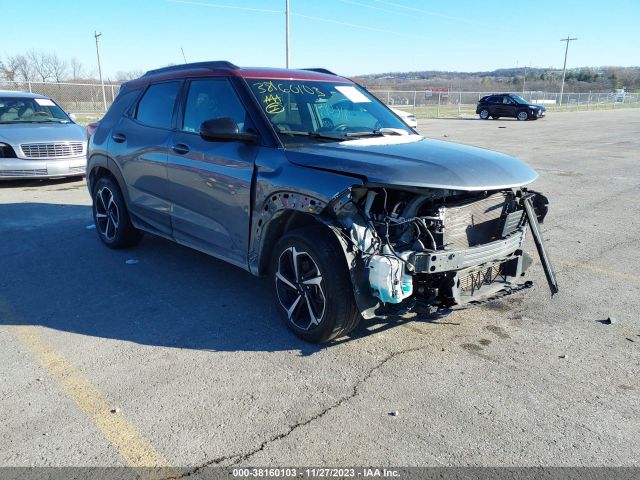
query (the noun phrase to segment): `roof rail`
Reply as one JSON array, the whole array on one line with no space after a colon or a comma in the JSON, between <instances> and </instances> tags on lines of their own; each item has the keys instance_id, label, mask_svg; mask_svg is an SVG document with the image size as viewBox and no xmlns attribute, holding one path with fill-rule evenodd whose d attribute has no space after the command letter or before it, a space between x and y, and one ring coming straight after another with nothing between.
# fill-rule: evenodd
<instances>
[{"instance_id":1,"label":"roof rail","mask_svg":"<svg viewBox=\"0 0 640 480\"><path fill-rule=\"evenodd\" d=\"M208 69L238 69L239 67L228 61L207 61L205 62L200 62L180 64L147 71L143 76L155 75L161 73L191 69L199 68Z\"/></svg>"},{"instance_id":2,"label":"roof rail","mask_svg":"<svg viewBox=\"0 0 640 480\"><path fill-rule=\"evenodd\" d=\"M327 69L323 68L303 68L302 70L310 71L327 74L335 76L339 76L339 75Z\"/></svg>"}]
</instances>

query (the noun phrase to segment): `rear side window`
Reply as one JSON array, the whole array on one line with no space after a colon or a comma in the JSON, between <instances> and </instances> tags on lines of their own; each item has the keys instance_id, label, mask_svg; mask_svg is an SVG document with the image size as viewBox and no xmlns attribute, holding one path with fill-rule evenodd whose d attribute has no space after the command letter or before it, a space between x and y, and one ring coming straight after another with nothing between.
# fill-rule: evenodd
<instances>
[{"instance_id":1,"label":"rear side window","mask_svg":"<svg viewBox=\"0 0 640 480\"><path fill-rule=\"evenodd\" d=\"M139 90L131 90L122 88L107 112L101 121L101 123L107 120L118 118L128 109L132 106L140 92Z\"/></svg>"},{"instance_id":2,"label":"rear side window","mask_svg":"<svg viewBox=\"0 0 640 480\"><path fill-rule=\"evenodd\" d=\"M149 126L168 129L172 127L172 116L175 102L181 83L176 81L151 85L147 90L140 101L137 108L136 119L140 122Z\"/></svg>"}]
</instances>

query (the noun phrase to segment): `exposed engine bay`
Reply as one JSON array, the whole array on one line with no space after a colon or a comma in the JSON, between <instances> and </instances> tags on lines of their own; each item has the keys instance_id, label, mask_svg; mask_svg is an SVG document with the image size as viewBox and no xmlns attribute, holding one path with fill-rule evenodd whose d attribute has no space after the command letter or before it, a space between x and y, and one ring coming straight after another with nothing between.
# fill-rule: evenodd
<instances>
[{"instance_id":1,"label":"exposed engine bay","mask_svg":"<svg viewBox=\"0 0 640 480\"><path fill-rule=\"evenodd\" d=\"M435 189L373 186L352 188L337 199L333 209L340 227L343 244L347 246L358 305L365 318L407 311L419 306L430 312L465 304L516 287L533 259L521 249L530 224L552 293L557 293L557 282L546 254L538 223L542 222L547 212L547 198L523 188L476 192Z\"/></svg>"}]
</instances>

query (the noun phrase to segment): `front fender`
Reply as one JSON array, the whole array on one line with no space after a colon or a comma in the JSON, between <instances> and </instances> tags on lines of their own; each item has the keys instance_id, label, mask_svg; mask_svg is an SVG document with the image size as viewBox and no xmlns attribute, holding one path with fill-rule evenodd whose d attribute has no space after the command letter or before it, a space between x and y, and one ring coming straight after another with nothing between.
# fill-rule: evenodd
<instances>
[{"instance_id":1,"label":"front fender","mask_svg":"<svg viewBox=\"0 0 640 480\"><path fill-rule=\"evenodd\" d=\"M284 150L262 149L257 158L252 203L252 209L248 258L249 270L256 275L262 275L263 255L270 255L269 244L265 242L270 228L276 224L279 217L287 212L295 212L310 215L319 220L330 201L346 189L363 184L360 179L335 173L316 170L292 164L284 157Z\"/></svg>"}]
</instances>

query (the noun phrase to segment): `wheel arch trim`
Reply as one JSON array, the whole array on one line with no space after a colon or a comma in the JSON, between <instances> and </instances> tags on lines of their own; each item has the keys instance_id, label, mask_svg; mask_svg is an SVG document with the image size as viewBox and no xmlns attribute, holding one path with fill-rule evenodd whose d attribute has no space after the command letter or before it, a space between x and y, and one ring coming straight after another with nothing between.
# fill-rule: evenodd
<instances>
[{"instance_id":1,"label":"wheel arch trim","mask_svg":"<svg viewBox=\"0 0 640 480\"><path fill-rule=\"evenodd\" d=\"M130 198L128 190L125 188L126 184L124 177L117 164L112 158L106 155L97 153L91 156L88 161L87 178L87 185L90 195L92 194L96 179L95 172L100 168L107 170L114 178L117 183L124 198L125 202L128 208Z\"/></svg>"},{"instance_id":2,"label":"wheel arch trim","mask_svg":"<svg viewBox=\"0 0 640 480\"><path fill-rule=\"evenodd\" d=\"M251 245L248 258L249 270L256 275L264 275L268 262L268 250L275 245L283 233L299 226L314 224L323 224L319 220L319 215L325 208L327 203L317 197L288 190L281 190L271 193L255 216L251 233Z\"/></svg>"},{"instance_id":3,"label":"wheel arch trim","mask_svg":"<svg viewBox=\"0 0 640 480\"><path fill-rule=\"evenodd\" d=\"M292 192L281 191L272 195L263 210L263 217L268 220L262 223L258 220L253 245L255 250L250 252L249 261L250 271L256 275L262 275L266 273L271 257L269 250L273 248L285 233L294 229L298 228L322 225L329 234L334 236L344 255L345 266L349 271L354 296L358 310L365 319L372 318L376 315L376 311L380 306L379 301L371 294L366 270L362 258L355 255L345 239L340 226L333 221L335 212L339 209L342 202L347 201L348 195L338 194L328 204L317 198L313 213L307 210L308 201L313 197Z\"/></svg>"}]
</instances>

